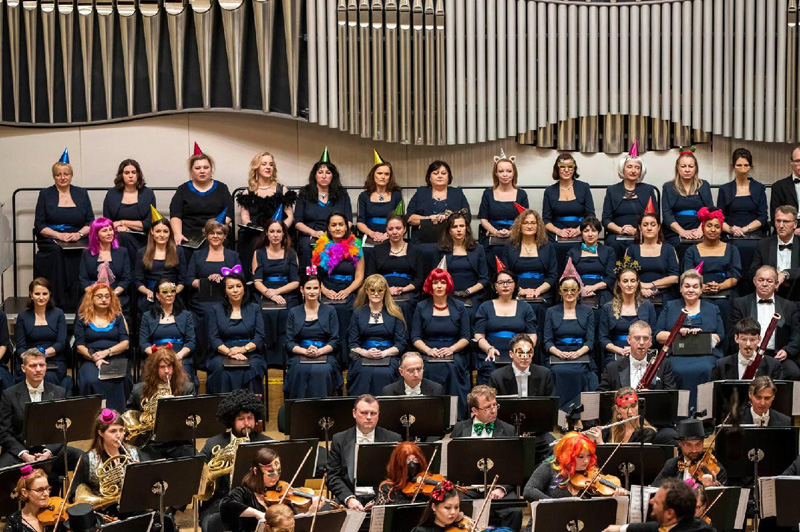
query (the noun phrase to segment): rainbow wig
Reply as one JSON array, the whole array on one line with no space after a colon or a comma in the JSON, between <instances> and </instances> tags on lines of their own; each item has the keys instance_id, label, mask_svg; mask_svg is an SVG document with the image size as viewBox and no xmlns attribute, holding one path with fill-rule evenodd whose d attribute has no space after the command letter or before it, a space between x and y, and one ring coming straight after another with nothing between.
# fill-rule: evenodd
<instances>
[{"instance_id":1,"label":"rainbow wig","mask_svg":"<svg viewBox=\"0 0 800 532\"><path fill-rule=\"evenodd\" d=\"M119 246L117 233L112 220L104 217L98 217L90 224L89 239L89 249L91 256L97 256L100 250L100 246L98 238L98 234L100 230L106 227L111 226L114 231L114 237L111 244L111 249L117 249Z\"/></svg>"},{"instance_id":2,"label":"rainbow wig","mask_svg":"<svg viewBox=\"0 0 800 532\"><path fill-rule=\"evenodd\" d=\"M312 264L325 271L330 275L337 265L342 262L349 260L356 266L363 255L360 241L352 234L347 238L343 239L337 243L330 240L327 233L319 237L312 252Z\"/></svg>"},{"instance_id":3,"label":"rainbow wig","mask_svg":"<svg viewBox=\"0 0 800 532\"><path fill-rule=\"evenodd\" d=\"M454 286L452 278L446 270L439 268L434 268L430 273L426 279L423 286L423 291L428 294L433 295L432 285L434 281L440 281L445 280L447 287L446 293L449 295L454 291Z\"/></svg>"},{"instance_id":4,"label":"rainbow wig","mask_svg":"<svg viewBox=\"0 0 800 532\"><path fill-rule=\"evenodd\" d=\"M554 460L552 465L553 469L559 472L557 476L560 485L565 485L576 471L576 459L583 451L588 450L591 454L591 459L587 469L593 468L596 464L597 460L595 452L597 447L588 437L581 433L577 432L569 432L561 438L555 446L554 451Z\"/></svg>"}]
</instances>

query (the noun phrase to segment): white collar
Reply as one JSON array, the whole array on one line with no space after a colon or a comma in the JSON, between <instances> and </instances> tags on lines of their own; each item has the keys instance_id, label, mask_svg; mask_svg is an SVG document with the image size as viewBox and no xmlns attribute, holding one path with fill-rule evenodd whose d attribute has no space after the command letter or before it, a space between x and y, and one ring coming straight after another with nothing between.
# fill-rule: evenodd
<instances>
[{"instance_id":1,"label":"white collar","mask_svg":"<svg viewBox=\"0 0 800 532\"><path fill-rule=\"evenodd\" d=\"M637 367L647 366L648 362L646 355L642 360L638 360L632 356L630 356L630 363L632 367L636 366Z\"/></svg>"},{"instance_id":2,"label":"white collar","mask_svg":"<svg viewBox=\"0 0 800 532\"><path fill-rule=\"evenodd\" d=\"M530 366L528 369L523 371L518 368L512 363L512 366L515 377L524 376L530 376L531 372L530 371Z\"/></svg>"},{"instance_id":3,"label":"white collar","mask_svg":"<svg viewBox=\"0 0 800 532\"><path fill-rule=\"evenodd\" d=\"M749 359L745 358L740 351L737 354L738 363L743 366L748 366L754 361L754 357Z\"/></svg>"},{"instance_id":4,"label":"white collar","mask_svg":"<svg viewBox=\"0 0 800 532\"><path fill-rule=\"evenodd\" d=\"M768 424L770 418L770 414L769 410L762 416L758 415L751 406L750 408L754 423L758 425L758 423L759 425L761 420L763 420L765 424Z\"/></svg>"},{"instance_id":5,"label":"white collar","mask_svg":"<svg viewBox=\"0 0 800 532\"><path fill-rule=\"evenodd\" d=\"M371 432L367 433L363 433L356 427L357 432L356 434L357 438L357 442L360 439L366 439L372 442L376 441L375 440L375 435L376 431L374 428Z\"/></svg>"},{"instance_id":6,"label":"white collar","mask_svg":"<svg viewBox=\"0 0 800 532\"><path fill-rule=\"evenodd\" d=\"M44 389L44 380L40 383L38 387L33 387L26 379L25 382L28 390L33 392L42 393L43 393Z\"/></svg>"},{"instance_id":7,"label":"white collar","mask_svg":"<svg viewBox=\"0 0 800 532\"><path fill-rule=\"evenodd\" d=\"M410 391L420 391L421 393L421 387L422 381L415 387L411 387L407 384L405 380L404 381L403 380L405 392L407 393Z\"/></svg>"}]
</instances>

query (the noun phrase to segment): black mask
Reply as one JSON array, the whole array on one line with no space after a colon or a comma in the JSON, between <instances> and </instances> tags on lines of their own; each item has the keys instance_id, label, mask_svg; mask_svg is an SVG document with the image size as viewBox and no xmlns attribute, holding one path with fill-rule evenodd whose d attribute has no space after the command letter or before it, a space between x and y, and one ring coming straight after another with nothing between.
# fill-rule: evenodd
<instances>
[{"instance_id":1,"label":"black mask","mask_svg":"<svg viewBox=\"0 0 800 532\"><path fill-rule=\"evenodd\" d=\"M408 464L408 478L410 479L414 479L420 472L420 465L416 462L412 462Z\"/></svg>"}]
</instances>

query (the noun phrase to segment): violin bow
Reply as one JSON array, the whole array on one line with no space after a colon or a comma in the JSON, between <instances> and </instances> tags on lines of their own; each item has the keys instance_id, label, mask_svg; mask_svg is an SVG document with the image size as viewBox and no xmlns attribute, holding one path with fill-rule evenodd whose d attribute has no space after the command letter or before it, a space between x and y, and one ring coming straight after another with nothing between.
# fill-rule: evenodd
<instances>
[{"instance_id":1,"label":"violin bow","mask_svg":"<svg viewBox=\"0 0 800 532\"><path fill-rule=\"evenodd\" d=\"M282 504L286 496L292 491L292 487L294 482L302 469L313 449L312 445L308 450L302 461L296 470L285 491L277 503Z\"/></svg>"},{"instance_id":2,"label":"violin bow","mask_svg":"<svg viewBox=\"0 0 800 532\"><path fill-rule=\"evenodd\" d=\"M319 508L322 502L322 497L320 496L317 501L317 503L314 508L311 525L308 532L314 532L316 520L318 514ZM325 486L327 479L327 471L325 471L322 480L322 485Z\"/></svg>"},{"instance_id":3,"label":"violin bow","mask_svg":"<svg viewBox=\"0 0 800 532\"><path fill-rule=\"evenodd\" d=\"M602 472L605 467L609 463L611 459L621 446L623 442L619 442L609 456L602 466L599 467L584 490L580 494L578 498L582 499L597 479Z\"/></svg>"},{"instance_id":4,"label":"violin bow","mask_svg":"<svg viewBox=\"0 0 800 532\"><path fill-rule=\"evenodd\" d=\"M495 475L495 476L490 486L487 490L486 497L485 495L484 503L481 508L476 518L473 522L470 532L477 532L477 528L481 518L486 508L487 503L490 499L492 491L494 490L499 479L499 475Z\"/></svg>"},{"instance_id":5,"label":"violin bow","mask_svg":"<svg viewBox=\"0 0 800 532\"><path fill-rule=\"evenodd\" d=\"M722 428L728 421L733 413L733 408L727 415L720 425L716 428L708 447L700 459L696 463L692 472L691 473L690 478L694 478L694 476L697 472L703 462L711 452L715 444L716 439Z\"/></svg>"},{"instance_id":6,"label":"violin bow","mask_svg":"<svg viewBox=\"0 0 800 532\"><path fill-rule=\"evenodd\" d=\"M57 513L56 521L53 528L53 532L57 532L59 525L61 521L61 516L64 509L67 503L73 484L76 475L74 473L67 487L67 491L64 495L63 500L59 509ZM81 455L78 459L75 468L76 472L80 464L83 456ZM68 472L64 473L68 475Z\"/></svg>"},{"instance_id":7,"label":"violin bow","mask_svg":"<svg viewBox=\"0 0 800 532\"><path fill-rule=\"evenodd\" d=\"M418 484L413 497L411 501L411 504L415 503L416 498L420 492L429 472L432 463L438 451L438 448L434 448L434 450L430 460L429 460L425 471L423 474L421 479Z\"/></svg>"}]
</instances>

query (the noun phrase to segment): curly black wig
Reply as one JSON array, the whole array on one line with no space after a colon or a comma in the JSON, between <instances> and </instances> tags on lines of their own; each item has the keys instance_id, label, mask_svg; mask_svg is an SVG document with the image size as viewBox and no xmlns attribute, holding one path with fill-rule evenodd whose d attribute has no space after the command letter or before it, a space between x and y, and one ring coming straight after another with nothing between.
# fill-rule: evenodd
<instances>
[{"instance_id":1,"label":"curly black wig","mask_svg":"<svg viewBox=\"0 0 800 532\"><path fill-rule=\"evenodd\" d=\"M217 412L217 419L228 428L232 427L237 416L242 412L248 412L253 414L258 422L263 419L263 404L260 398L247 390L239 389L231 392L220 402Z\"/></svg>"}]
</instances>

